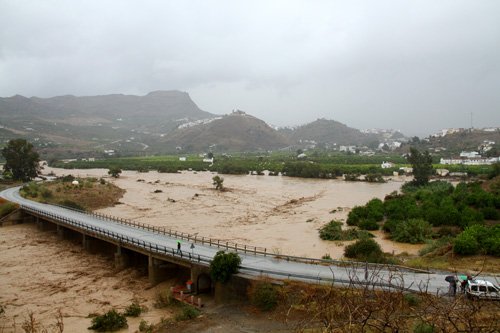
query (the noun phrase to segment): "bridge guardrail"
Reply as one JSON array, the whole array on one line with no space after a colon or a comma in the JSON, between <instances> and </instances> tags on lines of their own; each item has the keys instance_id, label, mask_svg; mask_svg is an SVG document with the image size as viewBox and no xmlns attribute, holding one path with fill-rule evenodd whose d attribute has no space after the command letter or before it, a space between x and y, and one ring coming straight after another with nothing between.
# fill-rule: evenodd
<instances>
[{"instance_id":1,"label":"bridge guardrail","mask_svg":"<svg viewBox=\"0 0 500 333\"><path fill-rule=\"evenodd\" d=\"M170 247L151 243L132 237L125 236L102 228L83 223L82 222L26 205L21 205L21 208L41 216L47 217L58 220L64 224L68 224L95 234L109 238L124 244L129 244L151 252L168 256L181 258L181 259L208 265L213 261L211 257L200 255L194 255L188 252L187 254L177 253L177 249ZM250 271L272 275L285 276L289 279L292 277L298 279L316 281L347 283L365 285L369 282L354 280L346 280L330 278L323 278L316 276L293 273L288 273L276 270L268 270L252 268L253 267L240 266L240 271ZM376 282L370 281L370 285L411 291L411 289L399 286L394 284L382 282Z\"/></svg>"},{"instance_id":2,"label":"bridge guardrail","mask_svg":"<svg viewBox=\"0 0 500 333\"><path fill-rule=\"evenodd\" d=\"M24 205L22 205L21 208L41 216L47 217L58 220L64 224L71 225L86 231L90 231L90 233L98 234L105 237L119 242L123 244L129 244L151 252L180 258L194 262L209 264L212 258L200 255L194 255L188 252L185 254L182 252L177 254L177 249L170 247L151 243L132 237L125 236L106 229L93 226L57 214L51 213L35 208Z\"/></svg>"},{"instance_id":3,"label":"bridge guardrail","mask_svg":"<svg viewBox=\"0 0 500 333\"><path fill-rule=\"evenodd\" d=\"M215 246L221 248L233 250L236 252L242 252L246 254L269 256L273 256L278 259L289 261L294 261L312 264L327 265L334 265L343 267L347 266L363 268L365 267L381 269L381 268L392 271L407 271L426 274L433 273L427 270L420 269L399 265L395 265L354 261L327 259L320 259L296 256L276 254L267 252L267 248L246 245L205 237L200 237L194 235L160 227L156 227L145 223L136 222L132 220L94 212L88 212L60 205L55 206L74 211L82 214L94 216L108 221L122 224L146 230L195 243L203 245Z\"/></svg>"}]
</instances>

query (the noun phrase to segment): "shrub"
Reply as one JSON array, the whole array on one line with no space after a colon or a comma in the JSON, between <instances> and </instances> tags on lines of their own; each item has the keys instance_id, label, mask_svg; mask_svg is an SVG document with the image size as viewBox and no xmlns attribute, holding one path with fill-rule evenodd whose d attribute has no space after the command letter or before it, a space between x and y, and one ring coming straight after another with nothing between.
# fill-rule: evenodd
<instances>
[{"instance_id":1,"label":"shrub","mask_svg":"<svg viewBox=\"0 0 500 333\"><path fill-rule=\"evenodd\" d=\"M214 176L212 179L213 181L213 185L214 185L216 190L222 191L224 187L223 186L224 179L222 177L218 176Z\"/></svg>"},{"instance_id":2,"label":"shrub","mask_svg":"<svg viewBox=\"0 0 500 333\"><path fill-rule=\"evenodd\" d=\"M392 239L399 242L412 243L410 244L423 243L427 239L431 238L432 234L432 228L430 224L426 221L422 219L411 219L405 222L397 224L392 234Z\"/></svg>"},{"instance_id":3,"label":"shrub","mask_svg":"<svg viewBox=\"0 0 500 333\"><path fill-rule=\"evenodd\" d=\"M52 191L44 187L43 187L40 192L42 198L44 199L48 199L53 197L53 195Z\"/></svg>"},{"instance_id":4,"label":"shrub","mask_svg":"<svg viewBox=\"0 0 500 333\"><path fill-rule=\"evenodd\" d=\"M476 238L476 236L472 233L467 230L458 235L456 239L455 238L453 249L455 253L465 255L470 255L477 254L480 248L479 243Z\"/></svg>"},{"instance_id":5,"label":"shrub","mask_svg":"<svg viewBox=\"0 0 500 333\"><path fill-rule=\"evenodd\" d=\"M175 316L175 320L179 321L190 320L188 319L193 319L199 316L200 312L199 310L192 306L188 305L183 305L182 308L181 312Z\"/></svg>"},{"instance_id":6,"label":"shrub","mask_svg":"<svg viewBox=\"0 0 500 333\"><path fill-rule=\"evenodd\" d=\"M108 174L115 178L118 178L119 176L122 172L122 170L118 167L112 167L108 170Z\"/></svg>"},{"instance_id":7,"label":"shrub","mask_svg":"<svg viewBox=\"0 0 500 333\"><path fill-rule=\"evenodd\" d=\"M376 221L375 221L371 219L363 219L358 223L358 227L361 229L366 230L378 230L379 228L379 226Z\"/></svg>"},{"instance_id":8,"label":"shrub","mask_svg":"<svg viewBox=\"0 0 500 333\"><path fill-rule=\"evenodd\" d=\"M382 229L386 232L393 233L396 228L397 225L405 222L401 220L391 219L389 220L387 220L383 225Z\"/></svg>"},{"instance_id":9,"label":"shrub","mask_svg":"<svg viewBox=\"0 0 500 333\"><path fill-rule=\"evenodd\" d=\"M120 314L113 309L109 311L105 314L97 316L92 319L92 325L87 329L95 330L99 332L112 331L116 331L120 329L128 326L127 321L124 315Z\"/></svg>"},{"instance_id":10,"label":"shrub","mask_svg":"<svg viewBox=\"0 0 500 333\"><path fill-rule=\"evenodd\" d=\"M349 212L348 217L346 223L350 226L357 226L360 221L362 218L366 218L368 216L367 209L363 206L356 206Z\"/></svg>"},{"instance_id":11,"label":"shrub","mask_svg":"<svg viewBox=\"0 0 500 333\"><path fill-rule=\"evenodd\" d=\"M62 179L63 182L71 182L75 180L76 179L73 175L69 174L70 175L63 176Z\"/></svg>"},{"instance_id":12,"label":"shrub","mask_svg":"<svg viewBox=\"0 0 500 333\"><path fill-rule=\"evenodd\" d=\"M383 202L379 199L375 198L371 200L366 204L367 213L366 211L366 217L375 221L382 221L384 217L384 206Z\"/></svg>"},{"instance_id":13,"label":"shrub","mask_svg":"<svg viewBox=\"0 0 500 333\"><path fill-rule=\"evenodd\" d=\"M143 309L138 302L134 301L126 308L123 314L128 317L138 317L143 311Z\"/></svg>"},{"instance_id":14,"label":"shrub","mask_svg":"<svg viewBox=\"0 0 500 333\"><path fill-rule=\"evenodd\" d=\"M486 227L482 225L474 225L467 228L455 238L453 249L456 253L464 255L470 255L482 252L496 256L500 256L500 224L492 227Z\"/></svg>"},{"instance_id":15,"label":"shrub","mask_svg":"<svg viewBox=\"0 0 500 333\"><path fill-rule=\"evenodd\" d=\"M239 265L241 264L241 259L238 254L230 252L225 254L225 251L218 251L214 257L210 264L210 273L213 280L225 283L229 280L232 275L238 272Z\"/></svg>"},{"instance_id":16,"label":"shrub","mask_svg":"<svg viewBox=\"0 0 500 333\"><path fill-rule=\"evenodd\" d=\"M381 174L367 174L366 176L365 174L365 179L367 182L384 183L386 182Z\"/></svg>"},{"instance_id":17,"label":"shrub","mask_svg":"<svg viewBox=\"0 0 500 333\"><path fill-rule=\"evenodd\" d=\"M486 207L481 209L481 212L485 220L498 220L500 219L500 215L498 211L498 210L493 207Z\"/></svg>"},{"instance_id":18,"label":"shrub","mask_svg":"<svg viewBox=\"0 0 500 333\"><path fill-rule=\"evenodd\" d=\"M319 230L320 238L324 240L352 240L358 238L358 232L354 229L342 230L342 222L333 220L325 225Z\"/></svg>"},{"instance_id":19,"label":"shrub","mask_svg":"<svg viewBox=\"0 0 500 333\"><path fill-rule=\"evenodd\" d=\"M253 305L254 305L262 311L269 311L275 308L278 303L278 293L275 287L270 282L264 281L258 281L251 288L249 293L250 299Z\"/></svg>"},{"instance_id":20,"label":"shrub","mask_svg":"<svg viewBox=\"0 0 500 333\"><path fill-rule=\"evenodd\" d=\"M379 262L383 261L383 254L380 245L374 240L370 238L363 238L358 240L354 243L347 246L344 251L344 255L349 258L353 258L365 261L374 262Z\"/></svg>"},{"instance_id":21,"label":"shrub","mask_svg":"<svg viewBox=\"0 0 500 333\"><path fill-rule=\"evenodd\" d=\"M154 325L149 323L143 319L140 321L139 328L139 332L150 333L152 333L154 328Z\"/></svg>"}]
</instances>

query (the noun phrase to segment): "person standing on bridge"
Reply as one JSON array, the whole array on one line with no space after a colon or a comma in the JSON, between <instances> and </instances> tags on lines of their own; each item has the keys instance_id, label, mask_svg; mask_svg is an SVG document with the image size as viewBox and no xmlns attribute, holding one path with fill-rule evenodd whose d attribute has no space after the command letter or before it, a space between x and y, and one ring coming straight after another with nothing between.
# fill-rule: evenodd
<instances>
[{"instance_id":1,"label":"person standing on bridge","mask_svg":"<svg viewBox=\"0 0 500 333\"><path fill-rule=\"evenodd\" d=\"M177 254L178 254L182 255L181 246L181 242L179 241L177 241Z\"/></svg>"}]
</instances>

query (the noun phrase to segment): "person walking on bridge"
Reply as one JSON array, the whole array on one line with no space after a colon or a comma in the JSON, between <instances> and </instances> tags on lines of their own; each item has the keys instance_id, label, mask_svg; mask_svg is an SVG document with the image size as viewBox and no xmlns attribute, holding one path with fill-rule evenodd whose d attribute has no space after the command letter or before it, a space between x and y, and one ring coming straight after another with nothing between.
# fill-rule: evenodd
<instances>
[{"instance_id":1,"label":"person walking on bridge","mask_svg":"<svg viewBox=\"0 0 500 333\"><path fill-rule=\"evenodd\" d=\"M182 255L181 246L181 242L179 241L177 241L177 254L178 254Z\"/></svg>"}]
</instances>

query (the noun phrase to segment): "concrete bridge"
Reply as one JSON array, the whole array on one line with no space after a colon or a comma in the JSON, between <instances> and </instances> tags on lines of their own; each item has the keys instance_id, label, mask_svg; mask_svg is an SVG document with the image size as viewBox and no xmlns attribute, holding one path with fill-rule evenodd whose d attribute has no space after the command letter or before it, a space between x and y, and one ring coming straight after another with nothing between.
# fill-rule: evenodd
<instances>
[{"instance_id":1,"label":"concrete bridge","mask_svg":"<svg viewBox=\"0 0 500 333\"><path fill-rule=\"evenodd\" d=\"M119 268L134 265L147 271L150 282L154 284L171 277L178 277L184 280L191 280L193 291L198 293L216 290L209 274L209 265L216 252L222 249L238 252L242 260L240 272L235 279L246 280L263 276L278 279L286 279L317 283L323 283L345 285L371 285L388 289L401 289L409 291L424 291L440 294L447 292L449 285L444 279L450 272L431 273L392 265L384 265L314 259L271 254L266 249L229 243L186 234L112 217L72 210L67 208L40 203L21 198L18 187L5 190L0 195L10 201L18 203L21 209L11 219L36 223L41 230L55 230L61 237L75 239L91 252L103 252L114 256L115 267ZM245 290L244 282L223 287L230 293ZM177 252L177 240L182 240L182 252ZM495 277L481 276L495 282Z\"/></svg>"}]
</instances>

